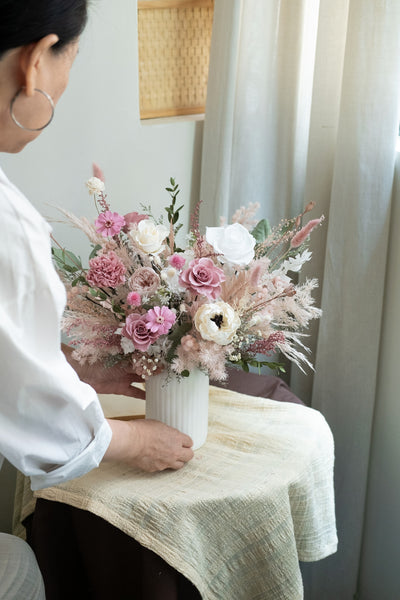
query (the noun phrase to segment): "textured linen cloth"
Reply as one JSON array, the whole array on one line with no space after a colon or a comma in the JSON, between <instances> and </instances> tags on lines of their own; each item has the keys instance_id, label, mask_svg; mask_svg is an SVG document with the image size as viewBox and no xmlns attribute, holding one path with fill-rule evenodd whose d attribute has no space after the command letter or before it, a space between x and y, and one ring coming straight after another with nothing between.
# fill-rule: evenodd
<instances>
[{"instance_id":1,"label":"textured linen cloth","mask_svg":"<svg viewBox=\"0 0 400 600\"><path fill-rule=\"evenodd\" d=\"M181 470L149 474L117 464L105 464L76 480L34 493L37 497L58 501L93 512L155 552L195 584L205 600L295 600L303 598L303 588L298 561L313 561L321 559L336 551L337 543L334 512L333 469L334 456L332 434L321 413L308 408L240 394L211 386L209 432L206 444L195 453L195 458ZM30 511L26 507L22 511L22 519Z\"/></svg>"},{"instance_id":2,"label":"textured linen cloth","mask_svg":"<svg viewBox=\"0 0 400 600\"><path fill-rule=\"evenodd\" d=\"M111 440L111 429L106 421L95 391L88 385L81 382L61 351L60 322L66 299L65 290L52 264L50 244L50 227L39 213L7 178L0 168L0 210L2 222L0 257L0 467L4 456L18 469L31 477L33 490L49 486L84 474L99 464Z\"/></svg>"}]
</instances>

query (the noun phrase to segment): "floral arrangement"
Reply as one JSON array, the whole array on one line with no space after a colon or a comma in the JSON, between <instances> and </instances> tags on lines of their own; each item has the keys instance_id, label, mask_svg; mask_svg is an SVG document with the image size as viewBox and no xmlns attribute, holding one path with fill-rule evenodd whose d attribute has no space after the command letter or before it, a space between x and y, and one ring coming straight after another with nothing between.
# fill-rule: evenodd
<instances>
[{"instance_id":1,"label":"floral arrangement","mask_svg":"<svg viewBox=\"0 0 400 600\"><path fill-rule=\"evenodd\" d=\"M267 220L253 221L258 204L239 209L233 216L231 224L206 228L205 234L200 234L198 222L199 205L195 208L185 248L178 247L176 242L182 205L177 207L179 188L173 178L167 189L171 203L166 207L167 221L152 216L150 207L142 207L142 213L132 212L123 216L111 210L105 191L104 177L97 167L94 175L86 184L99 212L94 223L61 209L70 222L86 234L92 245L87 267L83 265L81 259L55 242L53 258L67 289L67 305L62 326L74 346L74 358L82 363L102 361L107 367L119 363L144 379L164 368L184 378L196 367L208 373L213 380L225 380L227 365L234 365L248 371L250 366L260 367L266 365L275 370L284 370L283 365L271 359L280 352L300 367L305 364L312 366L306 356L308 350L302 340L310 320L320 317L321 311L315 305L311 293L317 285L317 279L309 279L299 285L294 279L312 254L307 248L310 233L324 218L317 218L302 226L302 219L314 206L310 203L302 214L271 228Z\"/></svg>"}]
</instances>

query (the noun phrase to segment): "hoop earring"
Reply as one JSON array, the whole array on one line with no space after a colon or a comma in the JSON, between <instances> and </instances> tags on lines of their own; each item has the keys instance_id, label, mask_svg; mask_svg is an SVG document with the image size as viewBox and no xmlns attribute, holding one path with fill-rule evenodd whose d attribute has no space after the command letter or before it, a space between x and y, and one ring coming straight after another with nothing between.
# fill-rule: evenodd
<instances>
[{"instance_id":1,"label":"hoop earring","mask_svg":"<svg viewBox=\"0 0 400 600\"><path fill-rule=\"evenodd\" d=\"M48 101L50 105L51 109L51 115L49 119L43 126L36 128L32 128L26 127L19 122L15 116L13 110L15 102L20 94L25 88L23 85L17 92L10 102L10 115L15 124L19 127L24 130L35 132L40 131L46 128L50 124L54 117L55 107L54 102L51 96L46 92L38 88L34 88L34 91L39 93L43 95Z\"/></svg>"}]
</instances>

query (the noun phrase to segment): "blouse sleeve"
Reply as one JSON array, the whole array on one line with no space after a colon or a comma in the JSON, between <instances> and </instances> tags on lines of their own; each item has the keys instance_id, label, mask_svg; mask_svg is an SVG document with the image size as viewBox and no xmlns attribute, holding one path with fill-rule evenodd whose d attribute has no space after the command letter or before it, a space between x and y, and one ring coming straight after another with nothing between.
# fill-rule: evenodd
<instances>
[{"instance_id":1,"label":"blouse sleeve","mask_svg":"<svg viewBox=\"0 0 400 600\"><path fill-rule=\"evenodd\" d=\"M79 476L98 466L111 440L111 430L105 418L95 391L89 385L82 383L61 352L60 321L65 302L65 290L52 265L50 249L49 229L46 223L29 203L24 204L18 195L0 185L0 208L3 222L0 257L0 452L18 469L31 478L32 489L42 489Z\"/></svg>"}]
</instances>

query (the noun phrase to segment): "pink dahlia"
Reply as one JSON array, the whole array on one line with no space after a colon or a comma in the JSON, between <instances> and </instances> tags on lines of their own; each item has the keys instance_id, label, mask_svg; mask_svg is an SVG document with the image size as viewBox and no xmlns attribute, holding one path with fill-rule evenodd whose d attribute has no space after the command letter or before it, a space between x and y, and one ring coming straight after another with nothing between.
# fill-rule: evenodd
<instances>
[{"instance_id":1,"label":"pink dahlia","mask_svg":"<svg viewBox=\"0 0 400 600\"><path fill-rule=\"evenodd\" d=\"M132 340L132 342L135 348L140 351L145 352L149 347L159 336L157 333L151 332L147 325L146 316L148 315L141 315L137 313L133 313L127 316L125 325L122 331L122 335Z\"/></svg>"},{"instance_id":2,"label":"pink dahlia","mask_svg":"<svg viewBox=\"0 0 400 600\"><path fill-rule=\"evenodd\" d=\"M182 269L185 264L186 260L182 255L176 254L171 255L168 260L170 264L170 265L177 269Z\"/></svg>"},{"instance_id":3,"label":"pink dahlia","mask_svg":"<svg viewBox=\"0 0 400 600\"><path fill-rule=\"evenodd\" d=\"M118 213L107 210L99 215L95 222L96 231L104 237L112 237L120 232L122 228L125 224L125 218L118 214Z\"/></svg>"},{"instance_id":4,"label":"pink dahlia","mask_svg":"<svg viewBox=\"0 0 400 600\"><path fill-rule=\"evenodd\" d=\"M219 295L221 291L221 282L225 281L225 275L222 269L214 265L213 261L209 258L203 258L195 259L191 261L188 268L182 272L179 278L179 283L193 292L197 294L204 294L207 298L215 300Z\"/></svg>"},{"instance_id":5,"label":"pink dahlia","mask_svg":"<svg viewBox=\"0 0 400 600\"><path fill-rule=\"evenodd\" d=\"M131 306L140 306L141 304L141 299L140 295L136 292L130 292L127 297L127 303Z\"/></svg>"},{"instance_id":6,"label":"pink dahlia","mask_svg":"<svg viewBox=\"0 0 400 600\"><path fill-rule=\"evenodd\" d=\"M158 335L166 334L170 329L175 322L176 316L174 312L167 307L163 306L162 307L156 306L154 308L149 310L146 315L147 326L150 331Z\"/></svg>"},{"instance_id":7,"label":"pink dahlia","mask_svg":"<svg viewBox=\"0 0 400 600\"><path fill-rule=\"evenodd\" d=\"M111 251L106 254L102 254L89 260L89 270L87 274L87 281L92 285L100 287L107 287L114 288L121 284L125 283L125 277L126 269L124 265L117 256L114 251Z\"/></svg>"}]
</instances>

